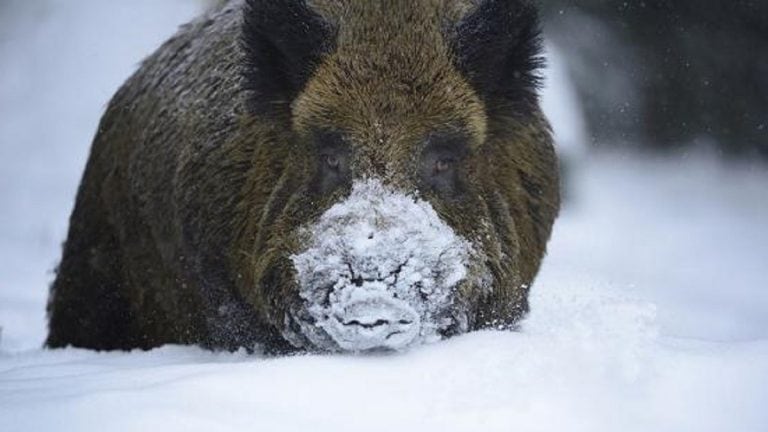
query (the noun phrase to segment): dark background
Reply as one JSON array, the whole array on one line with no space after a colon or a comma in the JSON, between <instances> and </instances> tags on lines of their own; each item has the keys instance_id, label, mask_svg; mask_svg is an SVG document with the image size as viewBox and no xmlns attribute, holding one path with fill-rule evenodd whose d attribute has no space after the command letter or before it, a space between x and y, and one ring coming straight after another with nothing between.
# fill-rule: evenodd
<instances>
[{"instance_id":1,"label":"dark background","mask_svg":"<svg viewBox=\"0 0 768 432\"><path fill-rule=\"evenodd\" d=\"M605 1L541 0L546 36L566 55L569 70L576 84L584 109L592 145L640 147L666 151L686 150L693 148L713 150L727 157L768 159L768 0L657 0Z\"/></svg>"}]
</instances>

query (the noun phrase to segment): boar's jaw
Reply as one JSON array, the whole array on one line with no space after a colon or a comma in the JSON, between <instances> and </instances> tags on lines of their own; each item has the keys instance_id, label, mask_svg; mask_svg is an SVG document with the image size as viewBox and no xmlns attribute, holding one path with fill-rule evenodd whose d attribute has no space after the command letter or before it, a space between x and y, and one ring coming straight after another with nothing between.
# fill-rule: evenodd
<instances>
[{"instance_id":1,"label":"boar's jaw","mask_svg":"<svg viewBox=\"0 0 768 432\"><path fill-rule=\"evenodd\" d=\"M379 349L403 349L409 346L440 339L443 334L467 331L469 313L455 297L459 283L482 283L486 275L475 275L478 262L483 262L468 241L459 236L438 215L428 202L392 189L376 179L356 181L348 198L330 207L313 225L301 228L299 234L303 241L303 250L291 257L295 269L301 305L287 317L285 337L294 344L314 349L336 351L363 351Z\"/></svg>"}]
</instances>

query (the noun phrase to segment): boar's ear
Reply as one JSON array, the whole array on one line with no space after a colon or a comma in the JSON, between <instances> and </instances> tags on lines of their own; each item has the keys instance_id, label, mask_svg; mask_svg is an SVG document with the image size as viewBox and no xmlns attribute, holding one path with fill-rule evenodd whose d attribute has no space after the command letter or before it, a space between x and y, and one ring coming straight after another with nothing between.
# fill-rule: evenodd
<instances>
[{"instance_id":1,"label":"boar's ear","mask_svg":"<svg viewBox=\"0 0 768 432\"><path fill-rule=\"evenodd\" d=\"M541 81L540 70L544 64L542 53L542 39L536 7L528 0L478 0L475 5L456 25L453 32L452 45L457 66L486 103L491 112L510 115L523 115L536 107L538 100L537 92Z\"/></svg>"},{"instance_id":2,"label":"boar's ear","mask_svg":"<svg viewBox=\"0 0 768 432\"><path fill-rule=\"evenodd\" d=\"M245 89L251 91L249 107L253 112L261 114L274 114L287 112L292 101L303 88L323 56L331 51L335 42L335 31L329 23L307 5L306 0L247 0L244 12L241 41L245 54L244 76L245 80Z\"/></svg>"}]
</instances>

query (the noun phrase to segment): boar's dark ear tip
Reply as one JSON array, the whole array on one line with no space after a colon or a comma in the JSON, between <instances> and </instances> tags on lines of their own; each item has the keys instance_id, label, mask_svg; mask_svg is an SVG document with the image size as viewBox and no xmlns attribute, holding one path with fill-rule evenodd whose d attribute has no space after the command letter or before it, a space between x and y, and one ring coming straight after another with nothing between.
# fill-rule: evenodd
<instances>
[{"instance_id":1,"label":"boar's dark ear tip","mask_svg":"<svg viewBox=\"0 0 768 432\"><path fill-rule=\"evenodd\" d=\"M329 23L307 5L306 0L246 0L243 13L240 41L244 54L243 74L244 80L244 90L250 91L249 109L260 114L271 114L287 108L291 102L303 88L323 56L332 50L335 42L335 31Z\"/></svg>"},{"instance_id":2,"label":"boar's dark ear tip","mask_svg":"<svg viewBox=\"0 0 768 432\"><path fill-rule=\"evenodd\" d=\"M538 102L538 91L542 82L541 70L545 64L543 54L543 41L538 9L533 1L525 0L480 0L456 25L452 43L457 66L485 100L496 107L518 111L528 110Z\"/></svg>"}]
</instances>

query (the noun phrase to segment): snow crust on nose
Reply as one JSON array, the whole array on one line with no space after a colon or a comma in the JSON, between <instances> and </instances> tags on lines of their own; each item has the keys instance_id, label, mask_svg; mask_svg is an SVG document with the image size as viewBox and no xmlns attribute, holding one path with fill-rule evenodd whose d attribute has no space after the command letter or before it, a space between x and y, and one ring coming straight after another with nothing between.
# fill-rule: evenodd
<instances>
[{"instance_id":1,"label":"snow crust on nose","mask_svg":"<svg viewBox=\"0 0 768 432\"><path fill-rule=\"evenodd\" d=\"M439 216L428 202L396 190L375 179L367 179L354 183L349 197L328 209L315 224L302 229L302 235L306 240L305 250L291 257L296 272L303 309L295 314L301 332L317 349L361 351L377 348L401 349L416 344L439 339L441 330L453 325L465 331L466 320L453 306L454 290L457 284L468 277L468 264L473 254L471 243L456 234Z\"/></svg>"}]
</instances>

